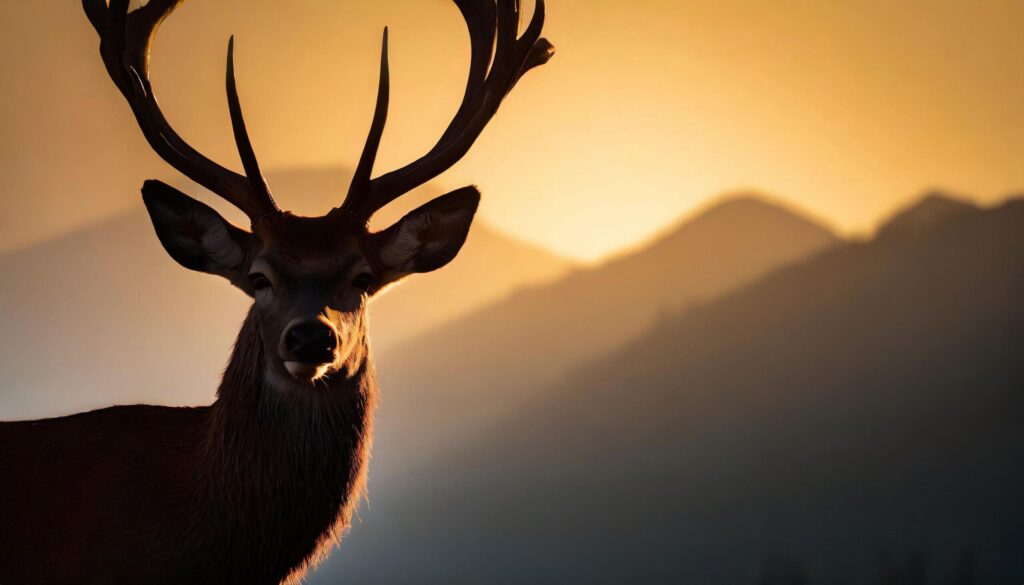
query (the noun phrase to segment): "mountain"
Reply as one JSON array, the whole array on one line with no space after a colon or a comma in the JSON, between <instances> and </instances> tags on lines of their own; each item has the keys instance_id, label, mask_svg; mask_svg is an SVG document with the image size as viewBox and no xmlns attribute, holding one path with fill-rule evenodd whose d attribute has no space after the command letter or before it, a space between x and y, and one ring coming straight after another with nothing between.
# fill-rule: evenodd
<instances>
[{"instance_id":1,"label":"mountain","mask_svg":"<svg viewBox=\"0 0 1024 585\"><path fill-rule=\"evenodd\" d=\"M953 197L941 192L936 191L926 195L911 205L901 210L879 228L878 233L879 237L891 237L912 236L922 231L926 231L955 217L976 210L976 206L968 202Z\"/></svg>"},{"instance_id":2,"label":"mountain","mask_svg":"<svg viewBox=\"0 0 1024 585\"><path fill-rule=\"evenodd\" d=\"M378 486L368 520L358 526L323 570L324 577L345 576L348 582L527 583L1021 583L1024 573L1024 307L1024 198L990 209L968 209L896 237L883 236L921 211L919 206L896 216L874 241L843 246L779 270L737 291L663 319L629 344L585 363L495 425L439 458L408 469L401 485Z\"/></svg>"},{"instance_id":3,"label":"mountain","mask_svg":"<svg viewBox=\"0 0 1024 585\"><path fill-rule=\"evenodd\" d=\"M142 211L109 219L88 229L0 257L0 268L6 276L0 283L0 400L0 419L56 416L116 404L147 402L161 404L201 404L211 400L236 332L248 306L246 296L212 277L186 272L166 255L153 233L148 217Z\"/></svg>"},{"instance_id":4,"label":"mountain","mask_svg":"<svg viewBox=\"0 0 1024 585\"><path fill-rule=\"evenodd\" d=\"M435 273L421 277L412 277L391 288L371 305L372 330L371 335L375 346L383 352L396 345L414 339L438 326L500 300L523 286L538 286L556 279L569 271L573 263L536 246L519 241L498 231L478 220L456 262Z\"/></svg>"},{"instance_id":5,"label":"mountain","mask_svg":"<svg viewBox=\"0 0 1024 585\"><path fill-rule=\"evenodd\" d=\"M383 395L375 431L374 461L370 479L371 506L361 512L362 517L381 530L402 530L403 520L378 513L416 490L411 471L487 434L498 420L539 396L546 386L594 356L624 344L673 312L721 296L788 264L803 261L842 243L827 228L794 212L758 197L744 196L723 199L684 220L643 247L588 270L578 270L549 285L522 290L500 302L437 329L378 357L378 370ZM359 525L346 540L345 550L371 539L380 532L363 533ZM329 583L336 562L333 557L323 579Z\"/></svg>"},{"instance_id":6,"label":"mountain","mask_svg":"<svg viewBox=\"0 0 1024 585\"><path fill-rule=\"evenodd\" d=\"M140 211L108 220L84 230L22 251L0 255L0 331L0 418L46 417L117 403L197 404L210 401L249 300L219 279L190 272L176 265L162 249L139 202ZM371 306L373 342L377 350L386 352L388 346L502 297L517 287L545 282L571 270L572 263L495 231L478 219L459 258L444 270L427 277L409 277L408 282L389 291ZM348 176L342 169L283 171L269 176L281 199L308 213L322 213L339 203ZM439 193L437 189L423 189L402 204L409 208ZM396 219L397 210L383 212L380 222ZM183 184L184 192L199 194L203 190Z\"/></svg>"},{"instance_id":7,"label":"mountain","mask_svg":"<svg viewBox=\"0 0 1024 585\"><path fill-rule=\"evenodd\" d=\"M591 269L576 271L551 284L521 290L501 301L451 322L379 356L378 368L384 395L377 437L378 476L384 476L383 468L426 456L424 450L438 449L472 434L588 358L625 344L668 314L713 298L748 283L784 265L805 259L840 243L836 236L822 225L766 200L751 196L725 198L688 218L644 246ZM409 431L422 437L411 451L402 438Z\"/></svg>"}]
</instances>

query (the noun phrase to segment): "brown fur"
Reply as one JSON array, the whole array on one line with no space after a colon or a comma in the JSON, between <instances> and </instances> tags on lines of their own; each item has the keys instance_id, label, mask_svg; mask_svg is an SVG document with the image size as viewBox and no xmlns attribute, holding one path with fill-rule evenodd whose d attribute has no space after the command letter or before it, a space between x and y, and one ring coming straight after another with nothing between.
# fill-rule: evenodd
<instances>
[{"instance_id":1,"label":"brown fur","mask_svg":"<svg viewBox=\"0 0 1024 585\"><path fill-rule=\"evenodd\" d=\"M347 375L333 376L323 385L300 392L280 392L265 381L266 361L257 313L251 310L243 326L215 402L206 408L120 406L56 419L0 423L0 584L84 583L276 583L302 574L346 529L364 484L371 433L371 416L376 403L376 385L363 334Z\"/></svg>"},{"instance_id":2,"label":"brown fur","mask_svg":"<svg viewBox=\"0 0 1024 585\"><path fill-rule=\"evenodd\" d=\"M0 424L0 583L276 583L301 576L347 528L364 483L377 391L367 343L366 305L373 292L406 273L386 265L373 275L361 251L368 240L382 238L386 250L389 231L376 234L338 227L329 219L280 215L249 233L228 224L212 209L159 182L148 181L142 190L159 238L173 258L186 267L223 276L256 299L239 336L213 406L201 408L122 406L56 419ZM435 217L449 228L439 242L441 252L409 248L399 263L413 265L426 253L428 268L440 267L459 253L480 198L474 188L442 196L410 213L397 225L430 226L420 218ZM336 343L315 376L290 373L286 363L300 358L284 343L294 322L316 322L330 331ZM365 289L352 284L357 275L371 276ZM258 287L251 278L258 271L270 284ZM199 237L189 236L191 226L200 226ZM238 265L219 264L221 258L233 259Z\"/></svg>"}]
</instances>

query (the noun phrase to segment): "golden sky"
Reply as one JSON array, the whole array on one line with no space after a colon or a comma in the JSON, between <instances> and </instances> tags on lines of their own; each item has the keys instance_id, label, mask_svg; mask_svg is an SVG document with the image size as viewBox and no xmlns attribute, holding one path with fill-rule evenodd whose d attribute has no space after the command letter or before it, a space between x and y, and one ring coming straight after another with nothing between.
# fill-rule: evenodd
<instances>
[{"instance_id":1,"label":"golden sky","mask_svg":"<svg viewBox=\"0 0 1024 585\"><path fill-rule=\"evenodd\" d=\"M989 203L1024 187L1024 3L1019 0L549 0L547 35L559 50L554 60L523 79L465 161L440 179L447 188L477 183L485 193L482 216L505 231L579 259L593 259L640 240L723 191L761 190L808 210L845 231L867 231L882 216L930 187L942 187ZM469 49L459 14L448 0L381 0L375 2L292 0L286 4L269 0L189 0L164 24L153 53L154 82L165 113L189 141L226 165L238 168L222 90L226 37L236 34L236 61L241 95L252 137L265 169L350 164L358 157L372 111L380 34L385 23L391 27L392 109L377 169L380 173L425 153L443 130L461 97ZM0 217L0 250L28 244L118 211L142 208L136 191L143 178L176 176L149 152L127 109L100 67L93 30L72 0L16 0L0 4L0 194L6 211ZM278 193L285 206L304 212L302 193Z\"/></svg>"}]
</instances>

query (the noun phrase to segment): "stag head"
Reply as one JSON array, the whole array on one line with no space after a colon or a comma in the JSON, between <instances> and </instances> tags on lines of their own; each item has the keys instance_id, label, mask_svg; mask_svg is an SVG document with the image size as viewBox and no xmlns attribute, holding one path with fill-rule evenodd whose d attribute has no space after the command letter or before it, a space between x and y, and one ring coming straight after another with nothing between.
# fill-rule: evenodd
<instances>
[{"instance_id":1,"label":"stag head","mask_svg":"<svg viewBox=\"0 0 1024 585\"><path fill-rule=\"evenodd\" d=\"M365 347L365 308L370 297L406 275L439 269L455 258L465 240L480 199L475 187L463 188L428 202L380 233L368 230L369 218L386 204L444 172L464 156L515 84L527 71L548 61L555 51L549 42L539 36L544 22L544 1L539 0L527 26L520 35L521 0L454 0L467 25L472 50L469 75L462 104L436 145L418 160L374 178L373 167L386 122L389 98L388 31L384 31L377 102L370 132L343 204L320 217L302 217L279 209L262 174L247 133L234 78L233 39L228 42L226 85L231 122L245 175L220 166L188 145L171 127L160 110L149 79L149 50L158 26L183 0L153 0L130 12L128 0L84 0L85 10L101 38L100 52L111 77L128 102L150 146L171 166L244 211L252 222L250 231L232 225L208 206L159 181L146 181L142 196L162 245L177 262L189 269L220 275L253 298L270 374L278 379L310 383L350 366Z\"/></svg>"}]
</instances>

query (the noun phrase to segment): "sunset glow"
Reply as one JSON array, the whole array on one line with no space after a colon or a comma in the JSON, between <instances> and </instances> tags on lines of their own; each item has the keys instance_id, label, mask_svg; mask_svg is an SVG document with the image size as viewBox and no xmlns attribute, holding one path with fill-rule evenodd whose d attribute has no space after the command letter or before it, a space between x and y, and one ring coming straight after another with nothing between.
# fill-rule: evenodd
<instances>
[{"instance_id":1,"label":"sunset glow","mask_svg":"<svg viewBox=\"0 0 1024 585\"><path fill-rule=\"evenodd\" d=\"M0 8L0 583L393 583L518 585L522 583L661 583L894 585L1024 583L1024 399L1024 0L15 0Z\"/></svg>"},{"instance_id":2,"label":"sunset glow","mask_svg":"<svg viewBox=\"0 0 1024 585\"><path fill-rule=\"evenodd\" d=\"M929 188L943 188L983 201L996 201L1024 185L1024 5L1014 0L931 2L699 1L687 2L564 0L550 3L547 33L559 51L550 66L523 82L465 161L441 179L444 188L479 182L485 195L482 216L507 232L578 259L593 259L642 240L723 191L756 189L806 209L846 232L870 231L880 217ZM193 3L165 27L155 49L155 84L164 108L182 133L229 165L237 165L222 91L223 57L228 35L236 34L239 83L254 142L266 169L352 165L358 156L372 111L380 30L391 26L393 87L391 114L377 168L379 173L412 160L432 144L460 100L468 58L461 24L447 1L396 0L367 4L302 1L289 4L289 18L275 18L276 3L235 1ZM175 177L148 152L117 97L99 74L91 31L74 15L67 16L70 49L51 56L42 22L52 29L53 3L6 3L2 8L4 27L0 52L21 57L5 61L7 85L24 90L3 93L0 193L53 192L46 209L66 200L62 214L43 213L42 199L13 201L4 215L0 248L16 247L136 205L138 164L147 164L155 175ZM70 83L103 119L80 119L77 103L55 102L56 86ZM118 182L96 172L108 153L141 161ZM280 193L279 199L297 211L323 212L305 207L302 193ZM70 59L65 75L53 76L51 64ZM41 177L58 165L65 170L59 177Z\"/></svg>"}]
</instances>

